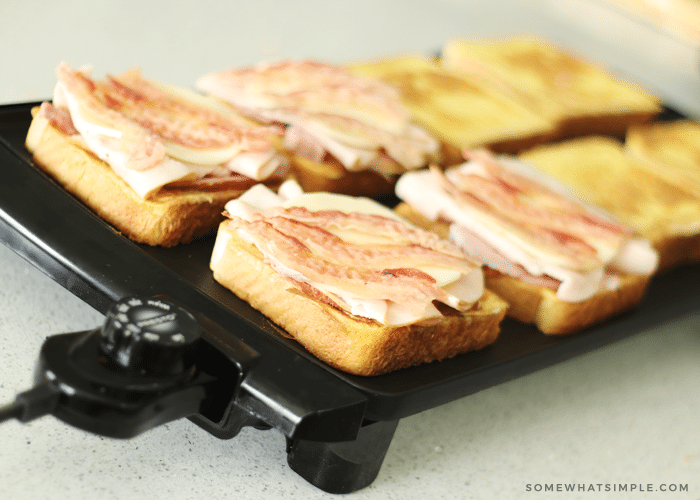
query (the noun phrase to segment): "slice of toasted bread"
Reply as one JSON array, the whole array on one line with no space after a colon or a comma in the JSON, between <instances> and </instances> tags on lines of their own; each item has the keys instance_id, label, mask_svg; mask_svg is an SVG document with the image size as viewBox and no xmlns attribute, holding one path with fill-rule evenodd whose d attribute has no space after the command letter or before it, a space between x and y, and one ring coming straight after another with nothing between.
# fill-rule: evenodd
<instances>
[{"instance_id":1,"label":"slice of toasted bread","mask_svg":"<svg viewBox=\"0 0 700 500\"><path fill-rule=\"evenodd\" d=\"M542 333L550 335L562 335L575 333L622 313L634 307L642 298L646 290L650 277L627 274L619 275L619 283L616 288L609 290L603 289L588 299L580 302L567 302L557 298L555 290L545 287L526 283L518 279L487 268L484 273L485 287L495 293L508 303L508 316L527 324L534 324ZM417 212L405 202L401 202L395 209L397 213L417 226L434 232L443 237L447 237L449 233L449 223L445 221L432 222Z\"/></svg>"},{"instance_id":2,"label":"slice of toasted bread","mask_svg":"<svg viewBox=\"0 0 700 500\"><path fill-rule=\"evenodd\" d=\"M382 374L402 368L453 357L458 354L482 348L495 341L500 329L499 325L506 312L506 303L491 292L486 292L468 312L451 311L442 316L423 320L416 323L392 326L344 312L303 292L274 270L255 246L244 240L224 222L218 230L223 246L218 239L212 258L211 266L216 280L269 318L319 359L340 370L353 374L367 376Z\"/></svg>"},{"instance_id":3,"label":"slice of toasted bread","mask_svg":"<svg viewBox=\"0 0 700 500\"><path fill-rule=\"evenodd\" d=\"M577 55L565 51L545 41L532 38L511 38L486 41L459 39L450 40L444 45L441 56L441 65L472 77L483 79L501 91L557 124L559 128L558 138L590 134L606 134L621 137L630 125L647 122L659 114L663 108L650 93Z\"/></svg>"},{"instance_id":4,"label":"slice of toasted bread","mask_svg":"<svg viewBox=\"0 0 700 500\"><path fill-rule=\"evenodd\" d=\"M636 158L642 160L641 165L646 165L656 174L668 182L700 198L700 123L690 119L680 119L671 121L657 122L631 127L627 133L625 143L627 151Z\"/></svg>"},{"instance_id":5,"label":"slice of toasted bread","mask_svg":"<svg viewBox=\"0 0 700 500\"><path fill-rule=\"evenodd\" d=\"M498 294L509 304L508 315L522 322L534 324L541 332L551 335L559 335L575 333L632 309L643 298L650 276L620 275L620 285L611 290L602 290L592 297L582 302L566 302L557 298L554 290L526 283L495 271L485 272L485 283L488 289Z\"/></svg>"},{"instance_id":6,"label":"slice of toasted bread","mask_svg":"<svg viewBox=\"0 0 700 500\"><path fill-rule=\"evenodd\" d=\"M75 196L118 231L135 242L168 247L191 241L209 234L213 235L222 217L221 213L226 202L238 196L256 182L251 179L250 183L206 191L189 189L163 189L147 200L140 197L104 162L53 126L34 109L34 116L27 134L26 145L36 164L51 176L69 192Z\"/></svg>"},{"instance_id":7,"label":"slice of toasted bread","mask_svg":"<svg viewBox=\"0 0 700 500\"><path fill-rule=\"evenodd\" d=\"M434 59L416 55L407 55L349 65L350 69L358 74L381 78L398 87L405 102L413 112L417 121L445 144L450 154L446 155L448 165L462 162L461 148L485 146L495 151L511 153L547 140L555 131L551 122L525 106L495 89L482 80L472 78L440 66Z\"/></svg>"},{"instance_id":8,"label":"slice of toasted bread","mask_svg":"<svg viewBox=\"0 0 700 500\"><path fill-rule=\"evenodd\" d=\"M524 161L558 179L590 201L607 211L622 222L636 229L641 236L651 241L659 254L659 269L663 270L685 262L700 260L700 199L663 179L626 152L623 145L615 139L599 136L591 136L533 148L520 156Z\"/></svg>"}]
</instances>

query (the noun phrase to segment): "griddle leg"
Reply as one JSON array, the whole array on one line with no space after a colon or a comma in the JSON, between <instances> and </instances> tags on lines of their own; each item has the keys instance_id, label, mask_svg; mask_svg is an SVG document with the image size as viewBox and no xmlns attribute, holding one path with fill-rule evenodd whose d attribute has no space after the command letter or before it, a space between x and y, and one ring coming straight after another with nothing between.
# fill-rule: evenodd
<instances>
[{"instance_id":1,"label":"griddle leg","mask_svg":"<svg viewBox=\"0 0 700 500\"><path fill-rule=\"evenodd\" d=\"M298 439L288 441L288 463L291 469L315 486L324 491L337 494L354 492L371 484L377 476L398 424L398 420L369 423L362 427L356 440L347 442L321 442Z\"/></svg>"}]
</instances>

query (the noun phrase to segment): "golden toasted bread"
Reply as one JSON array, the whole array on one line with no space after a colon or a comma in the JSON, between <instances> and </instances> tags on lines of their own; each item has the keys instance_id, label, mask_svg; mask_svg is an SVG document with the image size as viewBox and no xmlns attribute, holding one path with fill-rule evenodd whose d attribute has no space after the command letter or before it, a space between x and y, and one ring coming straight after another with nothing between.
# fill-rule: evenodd
<instances>
[{"instance_id":1,"label":"golden toasted bread","mask_svg":"<svg viewBox=\"0 0 700 500\"><path fill-rule=\"evenodd\" d=\"M659 253L659 269L667 269L680 263L700 260L700 199L675 185L668 182L626 152L622 143L614 139L600 136L591 136L537 147L522 154L521 158L535 167L560 180L592 203L601 207L622 222L635 228L641 236L650 240Z\"/></svg>"},{"instance_id":2,"label":"golden toasted bread","mask_svg":"<svg viewBox=\"0 0 700 500\"><path fill-rule=\"evenodd\" d=\"M553 135L555 131L551 121L541 116L482 80L472 78L440 66L434 59L416 55L407 55L354 64L349 66L352 71L362 75L378 77L398 87L404 101L414 113L416 120L444 144L447 150L446 163L451 164L462 162L461 148L483 146L501 152L514 152L544 141Z\"/></svg>"},{"instance_id":3,"label":"golden toasted bread","mask_svg":"<svg viewBox=\"0 0 700 500\"><path fill-rule=\"evenodd\" d=\"M627 151L636 158L642 160L641 164L647 166L657 175L661 177L669 183L700 197L700 123L690 119L682 119L673 121L657 122L631 127L627 133L625 143Z\"/></svg>"},{"instance_id":4,"label":"golden toasted bread","mask_svg":"<svg viewBox=\"0 0 700 500\"><path fill-rule=\"evenodd\" d=\"M488 82L495 88L555 123L559 127L558 138L590 134L604 134L622 137L629 125L647 122L659 114L663 108L650 93L577 55L571 54L547 42L531 38L511 38L491 41L458 39L448 41L443 48L440 62L445 67Z\"/></svg>"}]
</instances>

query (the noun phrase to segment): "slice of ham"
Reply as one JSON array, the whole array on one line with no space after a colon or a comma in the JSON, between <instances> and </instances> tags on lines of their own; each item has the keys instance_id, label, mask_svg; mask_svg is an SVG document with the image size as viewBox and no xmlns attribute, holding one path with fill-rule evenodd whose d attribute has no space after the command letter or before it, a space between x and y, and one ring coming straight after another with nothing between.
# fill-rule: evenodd
<instances>
[{"instance_id":1,"label":"slice of ham","mask_svg":"<svg viewBox=\"0 0 700 500\"><path fill-rule=\"evenodd\" d=\"M459 246L463 248L468 248L470 257L481 263L488 263L488 267L499 272L516 278L533 285L540 286L556 290L562 282L547 275L532 275L522 266L509 260L505 257L495 248L481 238L476 234L457 224L450 224L450 240L455 242Z\"/></svg>"},{"instance_id":2,"label":"slice of ham","mask_svg":"<svg viewBox=\"0 0 700 500\"><path fill-rule=\"evenodd\" d=\"M318 163L324 161L328 150L316 139L312 133L306 131L303 127L296 125L290 125L285 132L282 146L287 150L292 151L299 156Z\"/></svg>"},{"instance_id":3,"label":"slice of ham","mask_svg":"<svg viewBox=\"0 0 700 500\"><path fill-rule=\"evenodd\" d=\"M383 128L348 117L329 114L309 113L304 110L297 113L290 122L291 126L301 129L307 134L307 141L313 141L316 148L321 148L335 157L349 170L361 170L378 164L378 155L385 154L407 170L415 169L426 165L428 159L432 158L437 152L438 147L436 141L421 128L411 123L406 123L401 133L393 133ZM303 154L303 150L294 150L292 141L285 137L285 144L297 153Z\"/></svg>"}]
</instances>

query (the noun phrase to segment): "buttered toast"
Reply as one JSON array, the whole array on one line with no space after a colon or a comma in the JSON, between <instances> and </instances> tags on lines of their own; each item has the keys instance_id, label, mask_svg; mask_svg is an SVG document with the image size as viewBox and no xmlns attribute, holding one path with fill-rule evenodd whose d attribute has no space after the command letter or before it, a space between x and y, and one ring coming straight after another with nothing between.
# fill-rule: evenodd
<instances>
[{"instance_id":1,"label":"buttered toast","mask_svg":"<svg viewBox=\"0 0 700 500\"><path fill-rule=\"evenodd\" d=\"M662 111L662 106L651 93L611 73L576 54L570 53L552 44L539 39L517 37L485 41L481 40L453 39L444 44L440 61L444 67L488 82L492 87L516 100L552 122L558 128L557 139L592 134L622 136L631 125L648 122Z\"/></svg>"},{"instance_id":2,"label":"buttered toast","mask_svg":"<svg viewBox=\"0 0 700 500\"><path fill-rule=\"evenodd\" d=\"M625 147L628 153L641 161L640 165L647 166L657 175L661 177L666 181L700 198L700 123L690 119L679 119L671 121L661 121L631 127L627 132L625 142Z\"/></svg>"}]
</instances>

